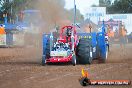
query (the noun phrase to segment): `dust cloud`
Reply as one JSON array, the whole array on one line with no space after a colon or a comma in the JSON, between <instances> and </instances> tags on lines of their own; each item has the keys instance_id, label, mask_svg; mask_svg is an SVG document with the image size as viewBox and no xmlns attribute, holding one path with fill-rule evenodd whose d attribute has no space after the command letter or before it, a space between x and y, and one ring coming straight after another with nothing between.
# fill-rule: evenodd
<instances>
[{"instance_id":1,"label":"dust cloud","mask_svg":"<svg viewBox=\"0 0 132 88\"><path fill-rule=\"evenodd\" d=\"M34 45L41 46L42 38L43 33L48 33L55 28L56 24L57 26L61 26L61 25L65 23L63 22L67 22L67 23L71 21L67 21L66 17L65 13L66 15L66 10L64 9L65 1L63 0L39 0L35 1L37 0L32 0L32 6L35 10L39 10L40 11L41 19L38 24L40 25L32 25L31 29L29 29L31 30L27 32L26 30L25 35L25 43L26 41L25 45ZM40 18L38 17L33 18L36 19L36 20ZM33 32L35 31L37 30L37 32Z\"/></svg>"},{"instance_id":2,"label":"dust cloud","mask_svg":"<svg viewBox=\"0 0 132 88\"><path fill-rule=\"evenodd\" d=\"M30 31L25 31L24 34L24 46L27 48L25 49L31 53L34 53L35 55L35 57L39 58L40 56L40 59L42 55L39 54L42 54L42 35L45 33L50 33L51 30L55 29L55 26L59 26L59 28L60 28L65 25L71 25L71 21L68 19L69 13L69 11L65 9L64 10L65 2L64 0L34 0L30 3L32 3L33 7L35 10L39 10L41 15L41 19L38 23L42 25L33 24L35 25L32 24L32 28L31 26ZM38 20L38 17L33 18L35 19ZM34 58L34 54L33 56L32 60ZM30 53L29 56L31 56ZM37 29L37 33L36 31ZM18 40L20 40L19 38Z\"/></svg>"},{"instance_id":3,"label":"dust cloud","mask_svg":"<svg viewBox=\"0 0 132 88\"><path fill-rule=\"evenodd\" d=\"M27 30L24 35L25 39L24 37L25 40L24 41L25 46L32 46L38 50L39 48L42 52L41 48L42 50L42 35L45 33L50 33L50 31L55 29L55 26L59 26L59 28L60 28L65 25L71 25L71 22L68 18L67 20L69 12L64 8L65 4L65 1L63 0L36 0L38 1L34 0L32 2L33 7L35 10L39 10L41 15L41 21L40 19L39 24L42 24L40 25L32 25L31 29L27 33ZM38 19L38 17L33 18L36 19ZM37 30L37 32L32 32L36 30Z\"/></svg>"},{"instance_id":4,"label":"dust cloud","mask_svg":"<svg viewBox=\"0 0 132 88\"><path fill-rule=\"evenodd\" d=\"M35 5L34 5L36 9L40 10L40 12L41 12L44 25L42 29L40 30L43 32L48 32L53 29L56 25L58 26L62 26L67 24L71 24L69 20L67 18L68 11L64 9L65 3L65 1L63 0L37 0L39 1L35 2Z\"/></svg>"}]
</instances>

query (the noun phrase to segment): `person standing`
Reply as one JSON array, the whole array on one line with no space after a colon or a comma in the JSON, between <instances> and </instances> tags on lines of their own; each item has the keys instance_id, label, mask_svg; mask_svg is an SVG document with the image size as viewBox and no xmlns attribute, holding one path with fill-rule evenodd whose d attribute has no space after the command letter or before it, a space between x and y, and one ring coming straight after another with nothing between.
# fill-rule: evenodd
<instances>
[{"instance_id":1,"label":"person standing","mask_svg":"<svg viewBox=\"0 0 132 88\"><path fill-rule=\"evenodd\" d=\"M6 43L6 34L5 30L4 25L0 25L0 45L5 45Z\"/></svg>"},{"instance_id":2,"label":"person standing","mask_svg":"<svg viewBox=\"0 0 132 88\"><path fill-rule=\"evenodd\" d=\"M4 25L0 25L0 34L6 34L5 30Z\"/></svg>"},{"instance_id":3,"label":"person standing","mask_svg":"<svg viewBox=\"0 0 132 88\"><path fill-rule=\"evenodd\" d=\"M124 50L127 40L126 37L127 39L127 30L126 30L124 25L120 25L119 30L119 37L121 49Z\"/></svg>"},{"instance_id":4,"label":"person standing","mask_svg":"<svg viewBox=\"0 0 132 88\"><path fill-rule=\"evenodd\" d=\"M109 42L111 46L112 46L114 39L114 32L111 28L109 24L107 27L107 33L109 38Z\"/></svg>"}]
</instances>

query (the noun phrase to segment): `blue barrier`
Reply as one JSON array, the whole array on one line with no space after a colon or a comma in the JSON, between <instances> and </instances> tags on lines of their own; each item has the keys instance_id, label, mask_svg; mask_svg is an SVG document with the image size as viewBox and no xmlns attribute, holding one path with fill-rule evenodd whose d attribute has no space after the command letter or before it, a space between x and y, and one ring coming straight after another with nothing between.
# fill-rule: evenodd
<instances>
[{"instance_id":1,"label":"blue barrier","mask_svg":"<svg viewBox=\"0 0 132 88\"><path fill-rule=\"evenodd\" d=\"M6 45L13 45L13 33L9 33L7 34L6 35Z\"/></svg>"}]
</instances>

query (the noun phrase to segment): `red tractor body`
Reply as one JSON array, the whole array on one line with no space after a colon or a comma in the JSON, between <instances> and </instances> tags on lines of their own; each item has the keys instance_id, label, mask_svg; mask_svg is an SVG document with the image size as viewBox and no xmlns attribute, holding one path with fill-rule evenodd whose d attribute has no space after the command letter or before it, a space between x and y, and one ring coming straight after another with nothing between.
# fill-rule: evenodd
<instances>
[{"instance_id":1,"label":"red tractor body","mask_svg":"<svg viewBox=\"0 0 132 88\"><path fill-rule=\"evenodd\" d=\"M49 39L48 42L49 42L47 46L48 46L50 47L46 47L50 49L46 49L47 54L46 55L45 60L45 64L50 63L66 62L72 62L74 66L76 64L75 49L77 45L78 41L78 40L75 27L73 26L64 26L60 31L60 33L59 38L55 39L57 41L53 41L54 39L54 35L51 34ZM74 50L73 48L74 46Z\"/></svg>"}]
</instances>

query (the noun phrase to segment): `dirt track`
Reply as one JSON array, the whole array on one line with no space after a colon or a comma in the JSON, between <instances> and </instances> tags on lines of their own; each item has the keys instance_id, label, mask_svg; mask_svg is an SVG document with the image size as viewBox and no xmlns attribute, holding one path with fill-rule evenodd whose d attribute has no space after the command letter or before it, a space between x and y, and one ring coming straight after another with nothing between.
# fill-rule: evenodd
<instances>
[{"instance_id":1,"label":"dirt track","mask_svg":"<svg viewBox=\"0 0 132 88\"><path fill-rule=\"evenodd\" d=\"M38 53L42 51L41 50L32 48L33 47L23 48L0 48L0 88L84 88L79 84L78 80L81 75L81 69L82 67L89 71L90 77L92 79L128 79L132 80L132 45L128 45L123 53L118 45L114 45L114 47L113 45L109 54L109 57L106 63L104 64L99 64L95 61L92 65L81 65L73 66L69 64L54 65L42 66L41 65L41 53ZM85 88L132 88L131 84L130 86L89 86Z\"/></svg>"}]
</instances>

